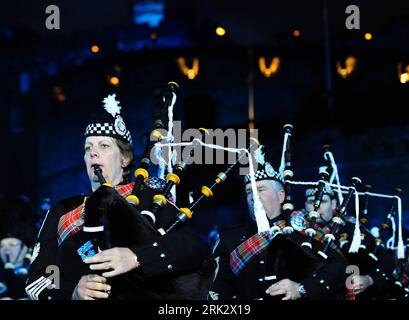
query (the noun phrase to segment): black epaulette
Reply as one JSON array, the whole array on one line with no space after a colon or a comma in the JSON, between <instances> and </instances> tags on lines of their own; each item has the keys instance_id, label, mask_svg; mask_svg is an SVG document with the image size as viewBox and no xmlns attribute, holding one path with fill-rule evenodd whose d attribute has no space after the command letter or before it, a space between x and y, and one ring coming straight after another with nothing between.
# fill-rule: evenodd
<instances>
[{"instance_id":1,"label":"black epaulette","mask_svg":"<svg viewBox=\"0 0 409 320\"><path fill-rule=\"evenodd\" d=\"M77 207L83 203L85 195L81 194L75 196L64 199L54 204L48 212L38 232L37 239L41 235L45 233L46 235L55 236L55 228L57 228L58 222L61 217L65 214L69 212Z\"/></svg>"},{"instance_id":2,"label":"black epaulette","mask_svg":"<svg viewBox=\"0 0 409 320\"><path fill-rule=\"evenodd\" d=\"M244 230L247 226L248 228L248 223L241 223L237 224L231 225L225 228L222 232L228 232L239 229L243 228Z\"/></svg>"},{"instance_id":3,"label":"black epaulette","mask_svg":"<svg viewBox=\"0 0 409 320\"><path fill-rule=\"evenodd\" d=\"M62 200L56 203L53 207L53 211L57 211L62 213L66 213L74 209L83 203L85 195L83 194L78 194L80 195L73 196Z\"/></svg>"},{"instance_id":4,"label":"black epaulette","mask_svg":"<svg viewBox=\"0 0 409 320\"><path fill-rule=\"evenodd\" d=\"M239 223L237 224L231 225L225 228L224 231L228 231L228 230L240 228L245 226L247 224L243 223Z\"/></svg>"},{"instance_id":5,"label":"black epaulette","mask_svg":"<svg viewBox=\"0 0 409 320\"><path fill-rule=\"evenodd\" d=\"M255 228L254 233L258 232L257 231L257 227L254 223L254 225L250 222L247 223L237 224L230 226L222 231L221 233L221 237L229 238L231 237L236 238L238 233L242 232L244 237L245 234L251 234L252 232L251 228L252 230L253 226Z\"/></svg>"}]
</instances>

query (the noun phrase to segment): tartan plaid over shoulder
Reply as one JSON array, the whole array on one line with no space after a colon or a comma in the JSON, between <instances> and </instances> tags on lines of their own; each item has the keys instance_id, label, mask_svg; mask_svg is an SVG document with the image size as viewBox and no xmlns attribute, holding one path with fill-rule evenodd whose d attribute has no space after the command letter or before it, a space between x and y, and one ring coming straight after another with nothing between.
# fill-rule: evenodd
<instances>
[{"instance_id":1,"label":"tartan plaid over shoulder","mask_svg":"<svg viewBox=\"0 0 409 320\"><path fill-rule=\"evenodd\" d=\"M230 267L232 271L236 276L245 268L247 264L254 256L258 255L264 251L269 245L273 238L272 234L268 230L263 232L257 233L242 243L234 250L230 254ZM283 229L286 225L286 220L280 220L273 223L281 229Z\"/></svg>"},{"instance_id":2,"label":"tartan plaid over shoulder","mask_svg":"<svg viewBox=\"0 0 409 320\"><path fill-rule=\"evenodd\" d=\"M230 267L233 273L237 276L246 266L251 259L255 256L260 254L267 249L268 246L274 237L269 230L264 232L260 232L255 234L243 242L235 249L230 253ZM324 236L331 231L328 227L321 228L316 224L316 234L314 237L314 239L320 242L324 242ZM272 224L278 226L282 230L286 225L286 220L280 220ZM305 229L309 227L310 223L307 219L304 229L299 231L294 230L294 232L298 232L301 234L305 235ZM330 247L334 250L339 251L338 247L332 242Z\"/></svg>"},{"instance_id":3,"label":"tartan plaid over shoulder","mask_svg":"<svg viewBox=\"0 0 409 320\"><path fill-rule=\"evenodd\" d=\"M59 220L58 226L57 237L58 245L60 246L64 240L82 230L84 221L84 212L86 197L84 197L83 203L69 212L63 215ZM133 189L135 183L133 182L128 184L116 186L115 189L124 197L130 195Z\"/></svg>"}]
</instances>

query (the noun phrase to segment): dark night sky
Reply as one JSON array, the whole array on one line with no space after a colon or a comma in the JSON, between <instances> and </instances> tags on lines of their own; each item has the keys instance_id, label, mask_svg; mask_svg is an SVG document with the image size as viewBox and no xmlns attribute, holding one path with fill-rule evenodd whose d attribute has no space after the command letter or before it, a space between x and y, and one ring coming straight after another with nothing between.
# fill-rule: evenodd
<instances>
[{"instance_id":1,"label":"dark night sky","mask_svg":"<svg viewBox=\"0 0 409 320\"><path fill-rule=\"evenodd\" d=\"M272 42L278 33L298 28L302 30L303 36L312 40L322 40L322 14L324 1L320 0L306 1L284 1L262 0L243 1L227 0L218 1L182 0L166 1L166 8L173 13L191 16L198 25L209 19L220 23L226 27L232 40L238 44L268 44ZM35 33L46 37L61 33L68 35L86 31L93 32L112 27L132 26L132 4L136 1L126 0L117 1L109 0L96 0L74 1L70 0L48 1L31 1L15 0L2 3L0 17L2 24L21 26L27 27ZM358 5L361 12L361 30L374 32L387 26L390 21L398 17L409 14L409 6L408 1L353 1L337 0L328 2L331 31L335 34L345 31L345 8L351 4ZM61 11L61 31L49 31L44 26L46 5L57 4Z\"/></svg>"},{"instance_id":2,"label":"dark night sky","mask_svg":"<svg viewBox=\"0 0 409 320\"><path fill-rule=\"evenodd\" d=\"M197 53L197 47L203 47L201 71L198 81L183 80L183 92L188 98L179 110L189 119L188 106L192 107L190 118L197 117L196 103L203 102L204 120L210 119L220 126L246 125L247 86L246 46L255 48L255 56L278 51L283 57L282 73L274 79L265 79L259 75L255 80L256 126L269 137L281 137L283 116L303 122L305 129L297 128L294 144L298 155L294 158L300 167L300 179L313 168L311 155L319 156L324 134L320 131L313 132L325 121L318 122L326 105L325 97L323 10L324 0L295 1L255 0L244 1L226 0L211 1L191 0L166 1L165 26L158 32L168 33L163 38L179 33L180 38L191 37L191 48L145 48L129 53L113 49L124 38L124 42L149 39L150 30L134 24L132 20L132 0L34 0L14 0L1 2L0 19L0 40L7 44L8 29L16 32L10 46L2 47L0 69L11 76L0 79L0 107L25 106L28 118L39 110L44 112L44 122L58 119L59 111L71 130L77 124L69 118L78 101L82 104L94 100L107 90L104 75L116 58L124 67L123 84L118 89L124 103L138 101L140 122L147 126L150 119L146 120L153 87L181 73L173 65L177 50L187 55ZM401 87L396 76L396 62L409 54L409 1L381 1L327 0L333 60L350 53L358 55L359 67L357 74L348 81L343 81L334 72L335 112L346 123L339 134L336 130L334 150L346 176L363 172L374 179L383 192L389 192L396 180L405 189L408 171L409 130L400 130L398 126L384 134L375 126L386 126L385 120L389 119L389 125L409 125L409 119L400 114L391 116L408 96L407 85ZM68 156L65 162L59 161L61 154L56 151L58 139L48 145L43 155L37 148L41 139L26 132L24 137L10 135L5 128L8 124L8 115L6 111L0 117L0 127L10 138L10 145L16 146L0 163L12 164L20 171L21 177L30 193L40 192L38 187L29 186L46 180L44 194L62 197L59 189L53 189L61 178L68 186L67 177L76 185L82 163L72 156L76 140L63 145ZM202 41L203 29L220 24L227 29L227 45L220 52L215 41ZM361 30L348 31L345 26L345 9L350 3L360 7ZM61 17L61 30L46 30L46 6L59 5ZM67 111L58 107L52 94L52 87L60 80L67 94ZM19 92L19 77L21 71L31 72L32 90L24 97ZM35 171L23 164L25 153L38 152L39 165ZM90 43L101 41L102 57L88 56ZM16 142L27 138L33 139L29 151L19 148ZM301 30L301 41L294 42L290 32L296 28ZM13 183L3 185L15 187L18 193L24 184L13 176ZM365 32L373 32L375 41L365 42L362 37ZM376 115L378 122L365 121L367 114ZM87 81L87 87L76 81L78 75ZM359 134L353 131L365 131L366 126L373 131ZM400 172L394 167L395 160L401 167ZM78 189L67 187L66 192L73 192ZM30 123L32 131L41 129ZM231 190L240 190L239 182ZM84 57L75 61L75 55ZM53 136L43 133L42 138ZM386 62L377 64L384 57ZM56 70L53 76L53 63Z\"/></svg>"}]
</instances>

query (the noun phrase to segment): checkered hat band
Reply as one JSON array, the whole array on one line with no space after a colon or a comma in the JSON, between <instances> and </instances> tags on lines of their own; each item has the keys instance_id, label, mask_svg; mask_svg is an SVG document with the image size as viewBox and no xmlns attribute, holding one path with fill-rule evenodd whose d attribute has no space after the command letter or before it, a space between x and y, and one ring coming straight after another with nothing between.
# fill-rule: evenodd
<instances>
[{"instance_id":1,"label":"checkered hat band","mask_svg":"<svg viewBox=\"0 0 409 320\"><path fill-rule=\"evenodd\" d=\"M107 122L103 123L95 123L89 124L86 128L85 132L85 136L107 136L114 137L119 139L124 140L129 143L132 144L132 139L129 130L126 130L125 135L121 136L115 131L114 126L110 123Z\"/></svg>"},{"instance_id":2,"label":"checkered hat band","mask_svg":"<svg viewBox=\"0 0 409 320\"><path fill-rule=\"evenodd\" d=\"M263 180L276 180L282 183L284 183L284 182L280 174L277 172L272 176L267 175L266 171L264 169L262 170L257 170L255 173L255 179L256 181ZM244 183L246 184L250 182L250 175L246 175L244 179Z\"/></svg>"},{"instance_id":3,"label":"checkered hat band","mask_svg":"<svg viewBox=\"0 0 409 320\"><path fill-rule=\"evenodd\" d=\"M305 197L307 198L313 196L314 196L318 189L316 188L307 188L305 192ZM325 194L329 195L332 198L336 197L335 196L333 191L327 188L324 188L324 196Z\"/></svg>"}]
</instances>

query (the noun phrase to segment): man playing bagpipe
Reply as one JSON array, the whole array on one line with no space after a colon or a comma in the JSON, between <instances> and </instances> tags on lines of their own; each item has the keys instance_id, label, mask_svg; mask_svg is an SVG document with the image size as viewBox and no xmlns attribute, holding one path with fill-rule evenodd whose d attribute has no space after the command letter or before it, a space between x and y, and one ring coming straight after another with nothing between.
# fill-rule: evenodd
<instances>
[{"instance_id":1,"label":"man playing bagpipe","mask_svg":"<svg viewBox=\"0 0 409 320\"><path fill-rule=\"evenodd\" d=\"M349 253L349 248L353 240L356 218L346 211L347 215L343 219L344 223L340 230L339 235L338 245L346 258L347 258L350 265L355 265L359 268L355 272L359 270L359 274L354 274L350 279L350 284L352 292L346 297L349 299L353 298L362 299L381 299L386 296L385 290L387 281L392 278L393 265L393 261L387 254L384 248L379 249L377 257L377 261L372 260L368 254L373 250L375 244L375 240L370 231L362 226L360 227L361 235L361 244L358 253ZM327 234L333 228L333 224L332 220L337 207L337 200L332 187L326 186L319 212L321 217L316 220L322 230L326 230ZM313 210L314 197L317 191L317 188L308 188L305 192L305 208L307 212Z\"/></svg>"},{"instance_id":2,"label":"man playing bagpipe","mask_svg":"<svg viewBox=\"0 0 409 320\"><path fill-rule=\"evenodd\" d=\"M131 135L120 113L121 108L114 94L104 99L104 111L96 116L86 128L84 147L84 159L92 191L88 197L82 194L59 202L49 211L39 234L29 275L26 291L31 299L93 300L98 299L139 299L200 298L198 291L202 275L193 273L201 267L206 255L205 249L196 233L187 224L181 224L171 232L162 236L157 229L164 227L175 219L177 211L172 205L172 199L168 197L169 204L157 211L157 217L152 219L140 213L144 210L149 210L152 205L152 197L163 192L163 181L155 178L145 179L141 190L138 194L138 203L131 203L124 199L133 193L135 185L130 179L130 173L133 160L133 149Z\"/></svg>"},{"instance_id":3,"label":"man playing bagpipe","mask_svg":"<svg viewBox=\"0 0 409 320\"><path fill-rule=\"evenodd\" d=\"M257 191L262 207L262 211L258 205L250 175L245 176L245 185L247 200L252 221L247 224L229 229L221 234L219 243L215 251L218 261L219 268L210 296L214 299L266 299L277 298L285 300L306 299L334 299L345 289L345 270L348 262L334 245L328 252L328 258L325 262L315 254L303 248L300 243L307 241L304 233L307 226L293 219L282 211L281 206L285 198L284 183L282 176L274 170L270 163L264 159L264 155L259 148L256 152L257 170L254 176ZM263 218L267 218L267 231L260 231L260 226ZM320 239L312 239L314 246L321 245Z\"/></svg>"}]
</instances>

